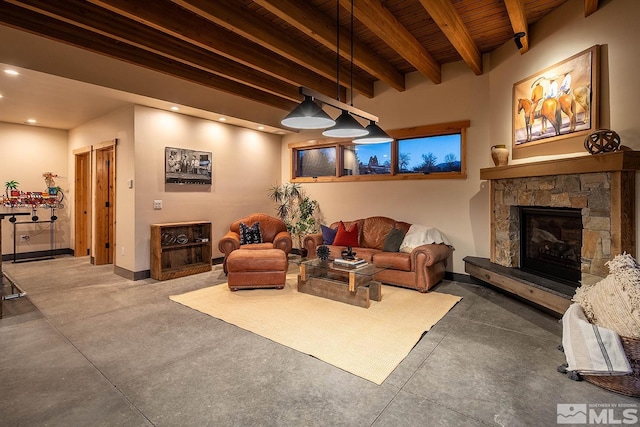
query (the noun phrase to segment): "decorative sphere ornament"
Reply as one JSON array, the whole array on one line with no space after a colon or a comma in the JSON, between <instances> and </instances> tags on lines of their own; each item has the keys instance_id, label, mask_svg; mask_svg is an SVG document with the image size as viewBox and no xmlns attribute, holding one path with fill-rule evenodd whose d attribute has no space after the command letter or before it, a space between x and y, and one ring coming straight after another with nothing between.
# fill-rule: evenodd
<instances>
[{"instance_id":1,"label":"decorative sphere ornament","mask_svg":"<svg viewBox=\"0 0 640 427\"><path fill-rule=\"evenodd\" d=\"M587 151L593 154L597 154L617 151L621 149L620 141L620 136L614 131L607 129L600 129L589 134L585 139L584 145Z\"/></svg>"},{"instance_id":2,"label":"decorative sphere ornament","mask_svg":"<svg viewBox=\"0 0 640 427\"><path fill-rule=\"evenodd\" d=\"M330 253L329 247L325 245L321 245L316 249L316 253L318 257L321 261L327 261L329 257Z\"/></svg>"}]
</instances>

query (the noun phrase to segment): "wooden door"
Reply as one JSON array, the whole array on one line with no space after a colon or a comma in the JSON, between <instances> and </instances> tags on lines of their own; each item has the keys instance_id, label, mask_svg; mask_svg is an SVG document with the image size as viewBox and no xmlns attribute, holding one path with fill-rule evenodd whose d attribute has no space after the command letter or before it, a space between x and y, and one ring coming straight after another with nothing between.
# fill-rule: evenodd
<instances>
[{"instance_id":1,"label":"wooden door","mask_svg":"<svg viewBox=\"0 0 640 427\"><path fill-rule=\"evenodd\" d=\"M112 145L107 147L95 150L96 164L95 216L95 246L94 265L111 264L114 262L115 236L115 147Z\"/></svg>"},{"instance_id":2,"label":"wooden door","mask_svg":"<svg viewBox=\"0 0 640 427\"><path fill-rule=\"evenodd\" d=\"M87 151L75 153L74 206L74 256L78 257L83 256L90 255L90 248L91 236L90 232L91 192L91 153L88 149Z\"/></svg>"}]
</instances>

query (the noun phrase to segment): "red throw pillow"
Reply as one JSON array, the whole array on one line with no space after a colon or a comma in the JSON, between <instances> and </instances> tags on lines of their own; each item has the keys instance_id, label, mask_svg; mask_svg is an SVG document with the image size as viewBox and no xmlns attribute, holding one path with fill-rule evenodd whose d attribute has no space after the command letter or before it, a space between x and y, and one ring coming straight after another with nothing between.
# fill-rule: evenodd
<instances>
[{"instance_id":1,"label":"red throw pillow","mask_svg":"<svg viewBox=\"0 0 640 427\"><path fill-rule=\"evenodd\" d=\"M342 220L339 224L336 236L334 240L333 245L338 246L345 246L358 247L358 228L357 223L352 224L350 228L347 230Z\"/></svg>"}]
</instances>

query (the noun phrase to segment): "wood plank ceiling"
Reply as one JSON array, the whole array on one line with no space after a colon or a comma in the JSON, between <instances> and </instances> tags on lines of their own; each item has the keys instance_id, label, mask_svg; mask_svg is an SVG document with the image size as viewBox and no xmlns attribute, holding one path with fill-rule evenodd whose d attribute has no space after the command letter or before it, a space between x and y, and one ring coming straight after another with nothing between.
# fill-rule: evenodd
<instances>
[{"instance_id":1,"label":"wood plank ceiling","mask_svg":"<svg viewBox=\"0 0 640 427\"><path fill-rule=\"evenodd\" d=\"M380 80L399 92L405 90L405 74L418 71L437 85L442 81L441 68L443 64L463 60L476 75L482 74L482 56L514 38L515 33L528 31L529 26L563 4L566 0L217 0L63 0L2 0L0 4L0 24L19 29L256 101L289 111L302 99L297 88L304 86L334 98L347 99L348 87L367 97L374 97L374 82ZM598 9L598 0L584 0L585 16ZM524 35L520 52L524 54L529 49L530 39Z\"/></svg>"}]
</instances>

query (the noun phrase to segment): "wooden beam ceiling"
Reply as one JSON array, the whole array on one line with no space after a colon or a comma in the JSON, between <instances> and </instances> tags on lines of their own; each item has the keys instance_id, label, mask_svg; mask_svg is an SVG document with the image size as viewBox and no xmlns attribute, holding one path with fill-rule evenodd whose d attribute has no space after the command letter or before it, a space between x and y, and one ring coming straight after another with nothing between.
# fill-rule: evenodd
<instances>
[{"instance_id":1,"label":"wooden beam ceiling","mask_svg":"<svg viewBox=\"0 0 640 427\"><path fill-rule=\"evenodd\" d=\"M587 17L593 13L597 10L599 5L599 1L597 0L584 0L585 17Z\"/></svg>"},{"instance_id":2,"label":"wooden beam ceiling","mask_svg":"<svg viewBox=\"0 0 640 427\"><path fill-rule=\"evenodd\" d=\"M389 45L419 71L429 78L433 83L438 84L441 82L441 71L440 66L431 55L420 43L394 16L379 0L339 0L343 7L350 8L353 2L354 13L356 18L365 25L380 38Z\"/></svg>"},{"instance_id":3,"label":"wooden beam ceiling","mask_svg":"<svg viewBox=\"0 0 640 427\"><path fill-rule=\"evenodd\" d=\"M0 24L12 27L189 81L289 111L302 99L298 88L303 86L330 97L346 100L348 87L369 98L375 97L374 83L379 80L392 90L405 91L405 74L418 71L436 85L442 81L441 67L444 63L463 60L476 75L482 74L482 56L505 43L512 42L514 33L524 32L522 54L529 49L528 29L535 22L563 4L567 0L511 0L478 2L473 0L130 0L6 0L0 3ZM585 17L595 12L599 4L598 0L585 0ZM339 47L336 42L338 32L340 36ZM353 9L353 32L351 27Z\"/></svg>"},{"instance_id":4,"label":"wooden beam ceiling","mask_svg":"<svg viewBox=\"0 0 640 427\"><path fill-rule=\"evenodd\" d=\"M161 31L187 44L192 44L235 61L296 86L305 86L330 96L335 96L336 92L335 79L327 79L320 76L309 69L287 59L276 55L270 50L258 44L249 42L240 36L214 24L204 18L198 17L178 6L166 1L126 0L89 0L90 2L127 17L138 23ZM346 96L342 90L342 98ZM135 26L136 31L140 26Z\"/></svg>"},{"instance_id":5,"label":"wooden beam ceiling","mask_svg":"<svg viewBox=\"0 0 640 427\"><path fill-rule=\"evenodd\" d=\"M317 11L309 3L292 0L254 0L254 2L305 33L308 36L321 43L331 50L336 51L337 31L336 24L327 16L318 15ZM353 54L354 64L386 83L398 91L405 91L404 76L383 59L377 55L367 46L358 40L354 40L354 50ZM340 55L346 59L350 59L351 51L349 42L351 35L346 29L340 29Z\"/></svg>"},{"instance_id":6,"label":"wooden beam ceiling","mask_svg":"<svg viewBox=\"0 0 640 427\"><path fill-rule=\"evenodd\" d=\"M286 32L273 31L269 21L257 15L248 15L237 8L236 0L173 0L173 2L194 13L255 43L259 43L286 58L310 69L324 77L328 78L337 77L334 55L330 56L318 55L317 51L294 36ZM373 97L373 81L367 81L354 75L353 83L349 76L349 69L345 67L340 72L340 84L350 87L352 83L355 90L368 97Z\"/></svg>"},{"instance_id":7,"label":"wooden beam ceiling","mask_svg":"<svg viewBox=\"0 0 640 427\"><path fill-rule=\"evenodd\" d=\"M518 49L522 55L529 50L528 26L525 13L523 0L504 0L512 27L513 29L514 35L520 33L524 33L524 36L520 37L520 41L522 44L522 48Z\"/></svg>"},{"instance_id":8,"label":"wooden beam ceiling","mask_svg":"<svg viewBox=\"0 0 640 427\"><path fill-rule=\"evenodd\" d=\"M420 0L420 2L425 9L444 33L463 59L476 75L482 75L482 59L479 51L472 39L467 28L449 0Z\"/></svg>"}]
</instances>

